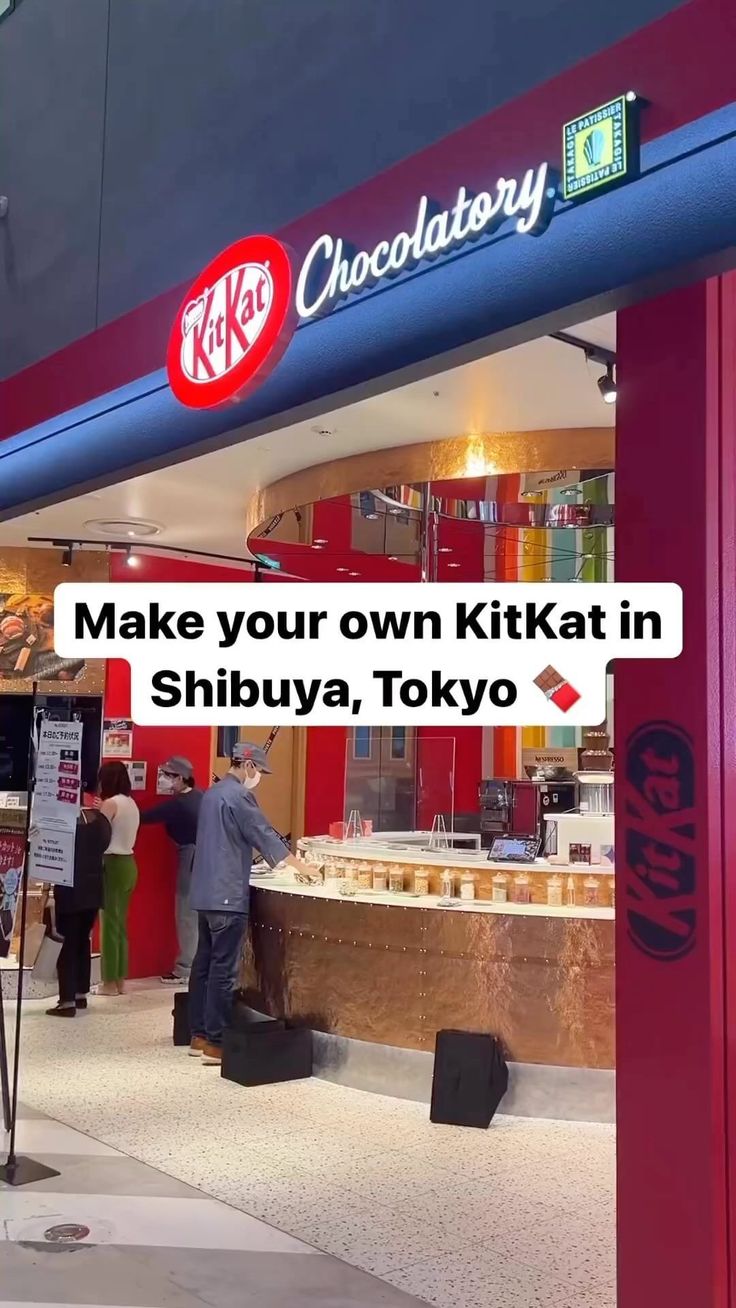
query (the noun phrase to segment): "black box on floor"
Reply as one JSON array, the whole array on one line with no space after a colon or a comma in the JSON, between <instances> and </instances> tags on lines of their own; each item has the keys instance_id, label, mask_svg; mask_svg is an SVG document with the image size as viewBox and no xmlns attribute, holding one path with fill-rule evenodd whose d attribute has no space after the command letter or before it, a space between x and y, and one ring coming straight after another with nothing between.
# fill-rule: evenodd
<instances>
[{"instance_id":1,"label":"black box on floor","mask_svg":"<svg viewBox=\"0 0 736 1308\"><path fill-rule=\"evenodd\" d=\"M433 1123L484 1128L488 1127L508 1087L508 1068L498 1040L489 1034L445 1030L437 1032L434 1064L430 1119Z\"/></svg>"},{"instance_id":2,"label":"black box on floor","mask_svg":"<svg viewBox=\"0 0 736 1308\"><path fill-rule=\"evenodd\" d=\"M230 1025L230 1030L258 1033L271 1030L283 1030L285 1025L284 1020L272 1018L268 1015L262 1014L240 1002L236 1002L233 1009Z\"/></svg>"},{"instance_id":3,"label":"black box on floor","mask_svg":"<svg viewBox=\"0 0 736 1308\"><path fill-rule=\"evenodd\" d=\"M254 1029L231 1029L225 1032L223 1046L222 1077L245 1086L256 1086L309 1078L312 1073L312 1030L304 1027L286 1027L281 1021L268 1024L260 1024Z\"/></svg>"},{"instance_id":4,"label":"black box on floor","mask_svg":"<svg viewBox=\"0 0 736 1308\"><path fill-rule=\"evenodd\" d=\"M191 1033L189 1017L189 992L185 989L174 993L174 1007L172 1011L173 1020L173 1042L175 1046L188 1046L191 1041Z\"/></svg>"}]
</instances>

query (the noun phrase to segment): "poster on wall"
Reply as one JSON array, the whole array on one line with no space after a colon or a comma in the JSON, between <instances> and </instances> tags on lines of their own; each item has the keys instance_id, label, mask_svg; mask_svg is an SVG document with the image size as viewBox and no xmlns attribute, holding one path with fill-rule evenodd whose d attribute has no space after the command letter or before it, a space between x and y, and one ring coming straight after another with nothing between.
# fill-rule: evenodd
<instances>
[{"instance_id":1,"label":"poster on wall","mask_svg":"<svg viewBox=\"0 0 736 1308\"><path fill-rule=\"evenodd\" d=\"M73 660L60 658L54 651L54 603L52 595L20 592L0 592L0 678L45 681L74 682L82 676L86 666L84 660Z\"/></svg>"},{"instance_id":2,"label":"poster on wall","mask_svg":"<svg viewBox=\"0 0 736 1308\"><path fill-rule=\"evenodd\" d=\"M40 727L36 765L36 779L31 818L29 875L36 879L60 885L72 885L74 877L74 851L76 828L80 809L81 759L83 724L79 722L58 722L43 720Z\"/></svg>"},{"instance_id":3,"label":"poster on wall","mask_svg":"<svg viewBox=\"0 0 736 1308\"><path fill-rule=\"evenodd\" d=\"M70 563L62 550L6 546L0 556L0 693L28 694L36 681L40 693L102 694L104 690L105 665L102 659L69 659L58 656L54 649L54 595L58 584L71 581L107 582L109 575L109 559L100 551L75 551Z\"/></svg>"},{"instance_id":4,"label":"poster on wall","mask_svg":"<svg viewBox=\"0 0 736 1308\"><path fill-rule=\"evenodd\" d=\"M147 762L140 760L130 760L126 762L127 769L130 779L132 791L145 791L146 787L147 773Z\"/></svg>"},{"instance_id":5,"label":"poster on wall","mask_svg":"<svg viewBox=\"0 0 736 1308\"><path fill-rule=\"evenodd\" d=\"M23 866L25 811L18 809L13 812L0 814L0 959L7 958L10 951Z\"/></svg>"},{"instance_id":6,"label":"poster on wall","mask_svg":"<svg viewBox=\"0 0 736 1308\"><path fill-rule=\"evenodd\" d=\"M115 718L117 719L104 719L103 727L102 758L131 759L133 751L133 721L129 719Z\"/></svg>"}]
</instances>

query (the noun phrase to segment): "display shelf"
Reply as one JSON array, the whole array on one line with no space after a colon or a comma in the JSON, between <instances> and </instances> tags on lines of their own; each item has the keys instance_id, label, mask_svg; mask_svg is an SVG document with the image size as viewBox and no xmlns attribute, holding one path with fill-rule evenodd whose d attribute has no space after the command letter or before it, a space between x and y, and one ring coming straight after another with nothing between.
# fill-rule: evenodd
<instances>
[{"instance_id":1,"label":"display shelf","mask_svg":"<svg viewBox=\"0 0 736 1308\"><path fill-rule=\"evenodd\" d=\"M554 906L542 903L518 904L513 902L495 903L489 900L454 901L452 905L442 905L438 895L415 895L408 892L404 893L361 891L353 895L345 895L328 885L310 885L296 882L290 874L282 876L253 876L252 884L259 889L323 900L337 900L345 904L380 905L408 909L424 909L464 915L470 913L597 920L614 920L615 910L607 905L594 906L572 905Z\"/></svg>"},{"instance_id":2,"label":"display shelf","mask_svg":"<svg viewBox=\"0 0 736 1308\"><path fill-rule=\"evenodd\" d=\"M554 862L539 857L533 863L499 862L488 860L488 851L431 850L402 847L398 844L378 844L375 837L368 837L361 841L346 842L324 837L304 837L298 841L298 851L326 858L348 858L383 863L397 863L412 866L448 867L459 870L479 870L504 871L512 873L535 871L562 875L573 874L615 876L615 867L601 864L571 864Z\"/></svg>"}]
</instances>

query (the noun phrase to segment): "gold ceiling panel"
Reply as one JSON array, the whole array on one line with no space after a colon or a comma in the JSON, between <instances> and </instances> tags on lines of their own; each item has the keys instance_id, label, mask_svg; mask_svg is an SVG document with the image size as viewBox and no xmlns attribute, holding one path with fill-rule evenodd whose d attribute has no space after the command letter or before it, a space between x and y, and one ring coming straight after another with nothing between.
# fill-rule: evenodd
<instances>
[{"instance_id":1,"label":"gold ceiling panel","mask_svg":"<svg viewBox=\"0 0 736 1308\"><path fill-rule=\"evenodd\" d=\"M259 528L277 514L292 508L377 487L484 476L577 469L605 469L614 467L615 449L615 429L608 427L469 434L448 439L377 450L333 460L290 474L256 493L246 505L246 538L258 533Z\"/></svg>"}]
</instances>

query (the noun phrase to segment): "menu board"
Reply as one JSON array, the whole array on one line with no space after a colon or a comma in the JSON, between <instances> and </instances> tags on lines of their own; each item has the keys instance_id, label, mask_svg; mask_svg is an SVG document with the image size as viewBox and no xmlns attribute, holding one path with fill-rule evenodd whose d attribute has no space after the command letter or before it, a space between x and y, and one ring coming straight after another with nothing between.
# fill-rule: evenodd
<instances>
[{"instance_id":1,"label":"menu board","mask_svg":"<svg viewBox=\"0 0 736 1308\"><path fill-rule=\"evenodd\" d=\"M61 885L73 885L75 835L80 808L81 758L83 724L79 722L55 722L44 720L41 724L36 765L36 777L31 820L29 873L35 879Z\"/></svg>"}]
</instances>

